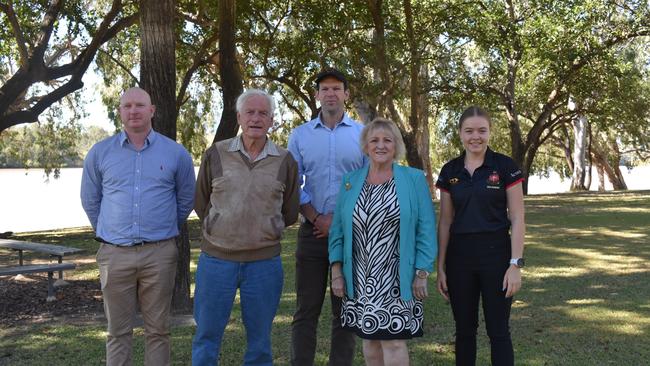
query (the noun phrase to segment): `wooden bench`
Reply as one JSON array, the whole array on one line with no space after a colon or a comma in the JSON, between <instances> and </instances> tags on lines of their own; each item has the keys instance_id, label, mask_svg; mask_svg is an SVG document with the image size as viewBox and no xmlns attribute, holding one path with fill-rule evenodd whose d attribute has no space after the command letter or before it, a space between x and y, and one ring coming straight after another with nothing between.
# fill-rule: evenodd
<instances>
[{"instance_id":1,"label":"wooden bench","mask_svg":"<svg viewBox=\"0 0 650 366\"><path fill-rule=\"evenodd\" d=\"M0 248L11 249L18 252L19 260L19 266L23 266L23 252L24 250L48 254L52 257L58 257L58 264L63 264L63 256L83 252L83 249L69 247L57 245L37 243L30 242L10 239L0 239ZM64 285L63 276L63 269L61 269L56 283L57 286Z\"/></svg>"},{"instance_id":2,"label":"wooden bench","mask_svg":"<svg viewBox=\"0 0 650 366\"><path fill-rule=\"evenodd\" d=\"M22 265L11 267L0 267L0 276L7 276L30 273L41 273L48 272L48 291L46 301L49 302L56 300L54 287L53 274L56 270L62 272L63 270L74 269L77 265L73 263L59 263L55 264Z\"/></svg>"}]
</instances>

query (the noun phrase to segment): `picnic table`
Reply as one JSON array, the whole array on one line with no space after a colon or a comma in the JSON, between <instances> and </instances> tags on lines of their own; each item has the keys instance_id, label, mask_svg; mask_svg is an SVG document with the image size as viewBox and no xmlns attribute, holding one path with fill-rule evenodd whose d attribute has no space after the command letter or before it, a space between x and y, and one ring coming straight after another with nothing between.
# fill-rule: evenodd
<instances>
[{"instance_id":1,"label":"picnic table","mask_svg":"<svg viewBox=\"0 0 650 366\"><path fill-rule=\"evenodd\" d=\"M0 239L0 248L11 249L18 252L19 262L19 266L9 267L0 267L0 275L13 275L27 273L48 272L48 294L47 301L52 301L55 299L54 294L54 286L61 286L67 284L63 279L63 270L73 269L77 266L73 263L63 263L63 257L67 255L83 252L82 249L56 245L29 242L10 239ZM59 263L53 264L24 265L23 256L23 251L30 251L47 254L51 257L57 257ZM57 281L53 284L53 272L60 272Z\"/></svg>"}]
</instances>

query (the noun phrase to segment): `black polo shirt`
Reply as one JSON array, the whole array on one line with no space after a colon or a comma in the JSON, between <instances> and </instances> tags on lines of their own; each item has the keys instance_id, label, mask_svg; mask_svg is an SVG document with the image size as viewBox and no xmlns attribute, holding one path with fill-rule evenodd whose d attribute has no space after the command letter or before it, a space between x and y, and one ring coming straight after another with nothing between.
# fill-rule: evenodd
<instances>
[{"instance_id":1,"label":"black polo shirt","mask_svg":"<svg viewBox=\"0 0 650 366\"><path fill-rule=\"evenodd\" d=\"M522 171L510 157L493 151L488 148L482 165L475 170L471 177L464 165L465 151L458 157L446 163L442 168L435 186L442 191L450 193L455 215L449 232L457 234L485 232L493 232L510 228L510 221L507 215L507 203L506 190L511 187L523 181Z\"/></svg>"}]
</instances>

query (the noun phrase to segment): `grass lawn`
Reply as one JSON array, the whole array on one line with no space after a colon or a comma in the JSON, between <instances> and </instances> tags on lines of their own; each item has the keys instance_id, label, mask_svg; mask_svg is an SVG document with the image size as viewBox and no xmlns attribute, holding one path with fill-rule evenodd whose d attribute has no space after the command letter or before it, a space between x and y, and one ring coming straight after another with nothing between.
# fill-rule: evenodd
<instances>
[{"instance_id":1,"label":"grass lawn","mask_svg":"<svg viewBox=\"0 0 650 366\"><path fill-rule=\"evenodd\" d=\"M517 365L648 365L650 357L650 191L600 194L591 193L535 196L526 197L527 236L525 256L528 262L524 272L524 287L516 297L512 312L511 325ZM77 325L62 320L0 329L0 365L94 365L104 363L104 324ZM430 296L425 303L425 337L409 342L412 365L452 365L454 358L453 348L454 328L449 306L434 291L434 281L430 280ZM284 291L273 331L274 364L289 364L290 325L295 304L294 279L294 259L296 227L287 230L283 244L283 258L285 274ZM239 307L235 306L226 333L222 350L221 365L240 365L245 348L245 337ZM93 254L97 245L88 229L18 234L19 239L56 243L88 249ZM191 344L194 326L182 326L172 329L173 364L190 364ZM326 365L329 349L329 301L326 301L320 323L316 365ZM67 276L69 280L99 278L93 255L78 257L78 269ZM478 365L489 365L489 346L481 319L479 338ZM193 272L198 258L198 226L196 221L191 223ZM137 329L135 340L135 364L143 364L143 350L142 329ZM10 251L0 251L0 264L16 261ZM354 363L363 365L360 347Z\"/></svg>"}]
</instances>

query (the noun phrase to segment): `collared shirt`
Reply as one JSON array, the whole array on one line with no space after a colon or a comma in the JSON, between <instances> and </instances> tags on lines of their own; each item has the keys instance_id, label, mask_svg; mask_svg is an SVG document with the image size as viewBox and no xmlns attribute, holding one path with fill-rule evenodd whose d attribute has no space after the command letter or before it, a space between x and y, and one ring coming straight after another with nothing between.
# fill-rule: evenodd
<instances>
[{"instance_id":1,"label":"collared shirt","mask_svg":"<svg viewBox=\"0 0 650 366\"><path fill-rule=\"evenodd\" d=\"M319 213L326 214L333 212L336 205L336 201L343 174L357 169L363 166L367 160L361 149L360 142L360 135L363 128L362 124L352 119L345 113L342 119L332 130L321 121L320 116L294 129L289 138L288 149L298 164L298 172L301 186L300 205L310 203Z\"/></svg>"},{"instance_id":2,"label":"collared shirt","mask_svg":"<svg viewBox=\"0 0 650 366\"><path fill-rule=\"evenodd\" d=\"M234 138L229 146L227 151L232 152L238 151L248 158L253 163L261 160L265 158L270 155L279 157L280 153L276 145L271 140L267 138L264 146L262 150L253 161L250 156L246 150L245 150L241 135L240 135Z\"/></svg>"},{"instance_id":3,"label":"collared shirt","mask_svg":"<svg viewBox=\"0 0 650 366\"><path fill-rule=\"evenodd\" d=\"M156 241L175 237L179 234L178 223L185 221L192 209L195 185L195 178L192 159L187 151L176 142L152 130L146 138L144 146L138 151L129 141L125 131L103 140L93 146L85 158L81 186L81 197L82 205L98 237L108 242L119 245L129 245L143 241Z\"/></svg>"},{"instance_id":4,"label":"collared shirt","mask_svg":"<svg viewBox=\"0 0 650 366\"><path fill-rule=\"evenodd\" d=\"M435 186L442 191L447 192L451 195L454 211L454 216L450 231L456 234L486 232L493 232L510 228L510 223L507 212L507 201L506 190L519 183L523 182L522 171L510 157L493 151L488 148L482 165L476 169L471 176L465 167L465 151L458 157L445 164L441 171Z\"/></svg>"}]
</instances>

